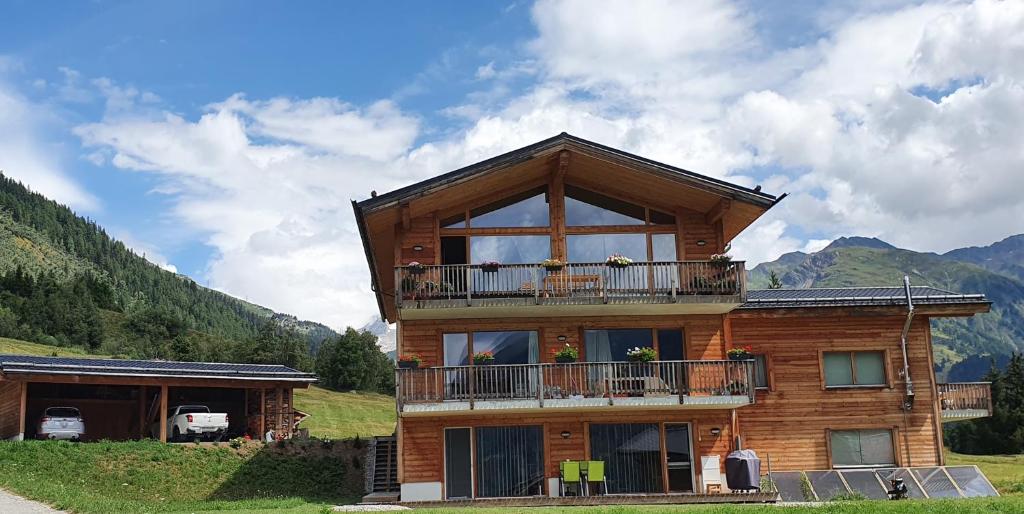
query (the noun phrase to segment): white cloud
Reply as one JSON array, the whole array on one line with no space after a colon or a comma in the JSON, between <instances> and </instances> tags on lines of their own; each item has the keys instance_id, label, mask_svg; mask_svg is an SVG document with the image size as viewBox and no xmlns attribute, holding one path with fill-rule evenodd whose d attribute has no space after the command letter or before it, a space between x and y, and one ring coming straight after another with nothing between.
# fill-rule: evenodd
<instances>
[{"instance_id":1,"label":"white cloud","mask_svg":"<svg viewBox=\"0 0 1024 514\"><path fill-rule=\"evenodd\" d=\"M887 2L845 4L818 14L823 37L786 48L770 48L753 13L728 1L609 3L540 1L531 12L539 34L510 67L490 59L468 71L487 88L442 112L470 121L464 130L433 132L418 118L388 100L359 106L336 98L227 98L195 119L142 106L142 92L134 107L77 128L91 159L107 159L120 168L159 174L165 181L159 190L177 199L173 215L204 235L219 252L209 266L211 285L262 304L335 325L361 325L376 309L347 200L436 175L564 131L702 173L792 195L735 240L733 255L754 264L790 251L815 251L840 235L874 236L918 250L940 250L989 242L1023 230L1024 142L1019 120L1024 119L1024 8L1018 3L981 0L975 3L935 2L905 6ZM526 91L509 92L505 76L536 80Z\"/></svg>"}]
</instances>

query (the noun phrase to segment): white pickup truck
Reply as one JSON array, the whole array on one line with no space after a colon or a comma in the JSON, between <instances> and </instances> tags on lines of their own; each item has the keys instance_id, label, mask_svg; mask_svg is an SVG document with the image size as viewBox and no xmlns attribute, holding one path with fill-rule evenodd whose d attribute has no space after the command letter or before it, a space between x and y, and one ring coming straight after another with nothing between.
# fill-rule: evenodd
<instances>
[{"instance_id":1,"label":"white pickup truck","mask_svg":"<svg viewBox=\"0 0 1024 514\"><path fill-rule=\"evenodd\" d=\"M211 413L207 406L199 405L181 405L170 409L167 420L167 433L171 441L185 441L197 438L205 438L218 439L225 434L229 426L229 419L227 413ZM158 424L154 429L159 430Z\"/></svg>"}]
</instances>

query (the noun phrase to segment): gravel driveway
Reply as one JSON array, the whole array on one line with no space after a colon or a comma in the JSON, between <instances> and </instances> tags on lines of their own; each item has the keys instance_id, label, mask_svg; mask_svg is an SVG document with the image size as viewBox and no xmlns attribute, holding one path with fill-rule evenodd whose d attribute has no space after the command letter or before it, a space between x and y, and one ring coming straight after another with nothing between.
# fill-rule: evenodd
<instances>
[{"instance_id":1,"label":"gravel driveway","mask_svg":"<svg viewBox=\"0 0 1024 514\"><path fill-rule=\"evenodd\" d=\"M0 489L0 513L9 514L60 514L64 511L59 511L52 508L41 503L25 499Z\"/></svg>"}]
</instances>

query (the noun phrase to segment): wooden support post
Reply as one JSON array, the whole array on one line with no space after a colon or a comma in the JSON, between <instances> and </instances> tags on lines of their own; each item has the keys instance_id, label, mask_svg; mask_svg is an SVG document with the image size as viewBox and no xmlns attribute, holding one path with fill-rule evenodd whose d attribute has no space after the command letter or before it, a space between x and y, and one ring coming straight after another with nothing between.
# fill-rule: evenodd
<instances>
[{"instance_id":1,"label":"wooden support post","mask_svg":"<svg viewBox=\"0 0 1024 514\"><path fill-rule=\"evenodd\" d=\"M138 414L139 426L139 438L140 440L145 438L146 430L146 405L147 387L143 385L144 386L139 386L139 391L138 406L139 410Z\"/></svg>"},{"instance_id":2,"label":"wooden support post","mask_svg":"<svg viewBox=\"0 0 1024 514\"><path fill-rule=\"evenodd\" d=\"M166 443L168 438L167 429L168 401L168 385L161 385L160 394L159 429L159 435L160 441Z\"/></svg>"},{"instance_id":3,"label":"wooden support post","mask_svg":"<svg viewBox=\"0 0 1024 514\"><path fill-rule=\"evenodd\" d=\"M280 432L282 425L283 397L283 389L280 387L276 387L276 403L275 426L275 433Z\"/></svg>"},{"instance_id":4,"label":"wooden support post","mask_svg":"<svg viewBox=\"0 0 1024 514\"><path fill-rule=\"evenodd\" d=\"M552 175L549 184L549 201L550 223L552 233L551 242L551 257L565 262L567 260L565 238L564 199L564 178L569 168L570 154L568 150L562 150L559 155L556 169Z\"/></svg>"},{"instance_id":5,"label":"wooden support post","mask_svg":"<svg viewBox=\"0 0 1024 514\"><path fill-rule=\"evenodd\" d=\"M683 220L686 213L685 209L681 208L677 208L675 212L676 224L676 232L675 237L676 239L677 261L686 261L686 246Z\"/></svg>"},{"instance_id":6,"label":"wooden support post","mask_svg":"<svg viewBox=\"0 0 1024 514\"><path fill-rule=\"evenodd\" d=\"M25 436L26 421L28 382L21 382L19 417L19 429L18 440L24 440Z\"/></svg>"},{"instance_id":7,"label":"wooden support post","mask_svg":"<svg viewBox=\"0 0 1024 514\"><path fill-rule=\"evenodd\" d=\"M259 440L264 440L266 431L266 389L261 387L260 392L260 399L259 422L260 431L259 436Z\"/></svg>"}]
</instances>

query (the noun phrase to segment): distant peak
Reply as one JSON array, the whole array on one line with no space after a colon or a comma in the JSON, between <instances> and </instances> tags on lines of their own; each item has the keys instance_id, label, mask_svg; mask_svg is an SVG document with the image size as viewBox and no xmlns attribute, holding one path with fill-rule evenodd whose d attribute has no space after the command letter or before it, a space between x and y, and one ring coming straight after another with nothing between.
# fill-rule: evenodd
<instances>
[{"instance_id":1,"label":"distant peak","mask_svg":"<svg viewBox=\"0 0 1024 514\"><path fill-rule=\"evenodd\" d=\"M827 246L824 250L843 248L857 247L881 249L896 249L896 247L877 238L873 238L855 236L849 237L841 237L835 240Z\"/></svg>"}]
</instances>

